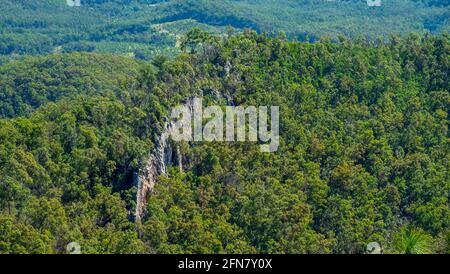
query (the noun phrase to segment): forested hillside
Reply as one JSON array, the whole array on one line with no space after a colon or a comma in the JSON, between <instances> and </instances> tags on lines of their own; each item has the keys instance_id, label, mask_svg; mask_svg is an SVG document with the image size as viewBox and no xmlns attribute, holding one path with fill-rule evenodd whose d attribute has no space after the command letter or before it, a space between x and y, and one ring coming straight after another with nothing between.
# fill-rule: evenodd
<instances>
[{"instance_id":1,"label":"forested hillside","mask_svg":"<svg viewBox=\"0 0 450 274\"><path fill-rule=\"evenodd\" d=\"M76 241L81 244L83 253L365 253L368 242L379 241L385 253L448 253L450 244L449 169L450 158L448 125L450 44L448 35L424 35L394 36L387 42L359 39L322 40L315 43L289 41L283 36L273 38L250 31L230 36L211 36L197 29L189 32L179 43L183 53L172 59L158 57L147 63L124 57L82 53L58 54L15 61L0 68L1 103L0 136L0 253L64 253L67 242ZM188 97L201 94L205 104L225 104L225 95L237 105L280 105L280 149L275 153L262 153L256 143L183 143L184 172L172 167L168 177L162 176L148 202L147 214L140 224L132 220L136 190L134 175L145 162L172 106L182 103Z\"/></svg>"},{"instance_id":2,"label":"forested hillside","mask_svg":"<svg viewBox=\"0 0 450 274\"><path fill-rule=\"evenodd\" d=\"M351 37L361 36L370 38L385 37L392 33L426 32L439 33L448 32L449 4L448 0L439 1L431 0L396 0L382 1L382 7L369 7L366 0L338 0L334 1L318 0L225 0L218 1L206 0L81 0L82 7L69 7L64 0L3 0L0 6L0 63L25 54L47 54L56 52L91 51L116 53L133 56L142 59L150 59L161 52L171 56L178 51L177 46L180 38L189 28L198 27L220 35L226 33L229 26L239 31L248 28L274 35L283 30L291 40L309 40L314 41L323 36L336 38L340 35Z\"/></svg>"},{"instance_id":3,"label":"forested hillside","mask_svg":"<svg viewBox=\"0 0 450 274\"><path fill-rule=\"evenodd\" d=\"M140 64L135 59L104 55L74 53L69 55L60 55L56 54L44 57L34 58L27 58L19 62L14 62L0 68L0 117L8 117L21 116L50 101L55 101L63 97L73 97L79 95L91 95L114 96L128 84L133 84L132 80L136 80L139 76Z\"/></svg>"}]
</instances>

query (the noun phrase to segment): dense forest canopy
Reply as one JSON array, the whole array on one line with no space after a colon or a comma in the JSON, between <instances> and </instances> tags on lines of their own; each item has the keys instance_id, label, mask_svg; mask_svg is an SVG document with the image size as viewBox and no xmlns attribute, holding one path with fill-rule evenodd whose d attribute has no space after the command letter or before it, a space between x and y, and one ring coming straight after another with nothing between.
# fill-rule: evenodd
<instances>
[{"instance_id":1,"label":"dense forest canopy","mask_svg":"<svg viewBox=\"0 0 450 274\"><path fill-rule=\"evenodd\" d=\"M0 199L0 253L65 253L66 244L75 240L81 244L83 253L364 253L369 242L379 242L385 253L450 253L450 193L448 112L450 105L449 82L450 43L448 34L393 36L387 41L342 38L338 40L322 39L314 43L289 41L285 36L273 37L247 30L240 34L213 36L195 28L180 39L180 54L172 59L159 56L150 62L141 62L131 58L85 53L60 53L14 61L0 68ZM280 105L280 150L275 153L262 153L256 143L184 143L181 148L185 162L184 172L174 166L167 177L161 176L147 204L147 214L140 223L133 222L136 187L133 178L148 156L171 108L188 98L202 94L205 104L225 105L224 95L238 105ZM276 1L230 1L231 7ZM94 1L99 5L114 6L115 1ZM295 5L301 1L285 1Z\"/></svg>"},{"instance_id":2,"label":"dense forest canopy","mask_svg":"<svg viewBox=\"0 0 450 274\"><path fill-rule=\"evenodd\" d=\"M77 95L101 95L116 94L127 80L139 77L139 64L135 59L104 55L74 53L70 55L53 55L36 58L27 58L19 62L14 62L0 68L0 117L11 117L23 115L48 102L57 100L62 97L73 97Z\"/></svg>"},{"instance_id":3,"label":"dense forest canopy","mask_svg":"<svg viewBox=\"0 0 450 274\"><path fill-rule=\"evenodd\" d=\"M365 0L82 0L79 7L69 6L65 0L2 0L0 7L0 253L67 253L67 243L79 242L83 253L249 253L365 253L369 243L379 243L384 253L450 253L450 136L448 131L450 103L450 71L449 0L381 0L381 6L369 6ZM152 192L146 199L145 214L136 221L138 177L158 143L171 109L195 96L202 97L204 105L280 106L280 147L275 153L262 153L258 142L177 142L183 166L169 166L167 176L159 176Z\"/></svg>"},{"instance_id":4,"label":"dense forest canopy","mask_svg":"<svg viewBox=\"0 0 450 274\"><path fill-rule=\"evenodd\" d=\"M336 38L340 35L351 37L361 36L370 38L385 37L392 33L426 32L437 33L448 32L449 0L382 0L382 7L369 7L366 0L338 0L334 1L320 0L225 0L218 1L206 0L81 0L81 7L69 7L64 0L3 0L0 6L0 63L24 54L34 55L64 52L89 51L116 53L134 56L141 59L148 59L160 53L172 55L178 51L177 47L180 37L188 30L196 26L217 34L225 34L229 26L239 31L248 28L274 35L283 30L290 39L316 41L319 37L326 36Z\"/></svg>"}]
</instances>

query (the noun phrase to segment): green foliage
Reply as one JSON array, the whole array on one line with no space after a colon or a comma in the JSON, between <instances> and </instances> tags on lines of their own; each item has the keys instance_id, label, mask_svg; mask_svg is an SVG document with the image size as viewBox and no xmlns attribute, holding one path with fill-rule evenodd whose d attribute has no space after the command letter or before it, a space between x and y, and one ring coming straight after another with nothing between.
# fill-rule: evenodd
<instances>
[{"instance_id":1,"label":"green foliage","mask_svg":"<svg viewBox=\"0 0 450 274\"><path fill-rule=\"evenodd\" d=\"M160 56L151 63L140 64L129 59L92 54L63 54L22 60L0 67L3 90L1 111L6 118L0 120L0 253L65 253L65 245L72 241L80 242L83 253L364 253L368 242L378 241L386 252L407 253L448 252L449 215L449 162L448 115L450 104L448 75L450 48L448 35L411 35L404 38L392 36L388 42L340 39L338 43L325 39L316 43L292 42L247 31L235 36L218 37L194 30L182 40L187 52L171 60ZM260 152L258 143L199 143L182 145L184 173L172 167L168 177L161 177L148 201L148 213L139 225L133 222L135 184L133 178L153 148L153 140L161 131L162 122L172 107L199 93L203 94L205 103L224 105L228 100L237 105L279 105L281 110L279 151L269 154ZM77 71L72 77L63 77L67 71Z\"/></svg>"},{"instance_id":2,"label":"green foliage","mask_svg":"<svg viewBox=\"0 0 450 274\"><path fill-rule=\"evenodd\" d=\"M41 233L35 230L32 226L23 224L18 224L14 222L13 218L4 215L0 215L0 254L49 254L53 253L52 245L51 244L53 239L50 233Z\"/></svg>"},{"instance_id":3,"label":"green foliage","mask_svg":"<svg viewBox=\"0 0 450 274\"><path fill-rule=\"evenodd\" d=\"M381 7L368 7L365 0L338 0L334 1L314 0L223 0L219 1L199 0L113 0L106 1L82 0L82 7L69 7L64 0L20 0L3 0L0 9L0 56L7 56L13 59L18 55L31 55L79 51L92 51L112 53L134 56L146 60L161 53L173 55L179 52L179 37L192 28L197 27L219 34L225 34L228 25L240 31L249 28L271 34L276 34L283 30L290 39L306 41L317 41L320 37L329 36L335 39L340 35L355 37L361 36L373 39L381 36L386 37L391 33L427 32L436 33L448 33L448 1L396 0L385 1Z\"/></svg>"},{"instance_id":4,"label":"green foliage","mask_svg":"<svg viewBox=\"0 0 450 274\"><path fill-rule=\"evenodd\" d=\"M419 229L410 229L404 228L394 237L393 248L393 253L400 254L432 254L432 238L430 235Z\"/></svg>"},{"instance_id":5,"label":"green foliage","mask_svg":"<svg viewBox=\"0 0 450 274\"><path fill-rule=\"evenodd\" d=\"M135 59L104 55L75 53L66 55L55 54L43 57L30 57L23 60L10 63L0 68L0 117L11 117L23 115L50 101L56 101L64 97L68 98L80 95L88 95L117 96L130 85L135 83L141 65Z\"/></svg>"}]
</instances>

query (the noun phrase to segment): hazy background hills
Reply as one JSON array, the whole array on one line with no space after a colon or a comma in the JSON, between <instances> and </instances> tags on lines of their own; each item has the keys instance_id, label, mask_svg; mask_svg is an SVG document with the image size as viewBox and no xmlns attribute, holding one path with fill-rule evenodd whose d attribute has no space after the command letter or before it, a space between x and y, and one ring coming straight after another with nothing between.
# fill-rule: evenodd
<instances>
[{"instance_id":1,"label":"hazy background hills","mask_svg":"<svg viewBox=\"0 0 450 274\"><path fill-rule=\"evenodd\" d=\"M125 54L146 60L160 52L171 54L176 51L177 40L189 29L198 27L217 34L225 33L229 25L238 31L248 27L271 35L283 30L291 40L316 40L324 35L335 38L339 35L351 37L359 36L373 38L394 33L427 32L437 33L448 32L449 1L423 0L396 0L382 1L382 7L368 7L366 0L335 1L329 0L223 0L219 1L197 0L81 0L82 7L69 7L65 0L45 0L41 1L25 0L3 0L0 9L0 57L3 62L11 56L27 54L45 54L56 52L93 51Z\"/></svg>"}]
</instances>

